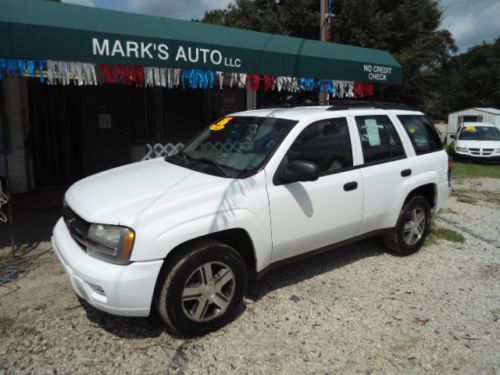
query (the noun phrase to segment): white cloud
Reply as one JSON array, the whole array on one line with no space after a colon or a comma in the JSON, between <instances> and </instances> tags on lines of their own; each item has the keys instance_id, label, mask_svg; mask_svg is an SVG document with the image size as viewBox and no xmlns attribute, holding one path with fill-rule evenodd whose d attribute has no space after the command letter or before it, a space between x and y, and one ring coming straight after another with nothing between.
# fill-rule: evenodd
<instances>
[{"instance_id":1,"label":"white cloud","mask_svg":"<svg viewBox=\"0 0 500 375\"><path fill-rule=\"evenodd\" d=\"M95 5L94 0L63 0L64 3L79 5L94 7Z\"/></svg>"},{"instance_id":2,"label":"white cloud","mask_svg":"<svg viewBox=\"0 0 500 375\"><path fill-rule=\"evenodd\" d=\"M489 42L500 36L500 29L498 21L500 18L500 3L496 0L478 0L474 1L466 0L444 0L441 2L444 12L444 18L442 28L447 29L452 33L460 52L464 52L469 48L475 45L480 44L484 41Z\"/></svg>"},{"instance_id":3,"label":"white cloud","mask_svg":"<svg viewBox=\"0 0 500 375\"><path fill-rule=\"evenodd\" d=\"M128 3L128 8L133 12L182 19L196 19L201 18L206 11L209 10L225 8L232 0L185 0L179 1L157 0L126 0Z\"/></svg>"}]
</instances>

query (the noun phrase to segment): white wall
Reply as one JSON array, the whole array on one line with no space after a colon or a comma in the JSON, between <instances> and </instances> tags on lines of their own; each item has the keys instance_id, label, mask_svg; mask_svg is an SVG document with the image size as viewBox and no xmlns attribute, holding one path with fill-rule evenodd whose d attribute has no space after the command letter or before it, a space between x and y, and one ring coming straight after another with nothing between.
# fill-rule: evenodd
<instances>
[{"instance_id":1,"label":"white wall","mask_svg":"<svg viewBox=\"0 0 500 375\"><path fill-rule=\"evenodd\" d=\"M25 122L28 117L28 107L23 90L26 90L26 84L25 80L19 77L6 77L2 83L4 101L3 105L6 113L7 126L7 133L9 137L8 144L8 158L9 176L12 193L21 193L29 190L26 166L25 141L24 132Z\"/></svg>"},{"instance_id":2,"label":"white wall","mask_svg":"<svg viewBox=\"0 0 500 375\"><path fill-rule=\"evenodd\" d=\"M500 116L487 112L486 112L472 108L473 109L467 109L458 112L450 113L448 117L448 133L452 134L455 133L458 127L458 120L460 116L482 116L482 122L485 122L500 125Z\"/></svg>"}]
</instances>

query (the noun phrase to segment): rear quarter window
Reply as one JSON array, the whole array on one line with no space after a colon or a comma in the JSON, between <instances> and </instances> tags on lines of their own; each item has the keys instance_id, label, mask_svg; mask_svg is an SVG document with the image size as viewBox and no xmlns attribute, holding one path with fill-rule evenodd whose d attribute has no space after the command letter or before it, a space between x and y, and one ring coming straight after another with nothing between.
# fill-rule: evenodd
<instances>
[{"instance_id":1,"label":"rear quarter window","mask_svg":"<svg viewBox=\"0 0 500 375\"><path fill-rule=\"evenodd\" d=\"M411 140L417 154L423 154L431 152L439 151L443 149L441 140L431 121L426 116L420 115L398 115L398 118L401 122Z\"/></svg>"}]
</instances>

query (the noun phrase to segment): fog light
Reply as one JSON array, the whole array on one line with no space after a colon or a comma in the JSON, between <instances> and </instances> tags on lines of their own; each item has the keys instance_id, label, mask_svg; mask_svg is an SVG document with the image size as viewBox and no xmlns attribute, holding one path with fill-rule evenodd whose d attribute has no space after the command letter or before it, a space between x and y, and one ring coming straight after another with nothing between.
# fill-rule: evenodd
<instances>
[{"instance_id":1,"label":"fog light","mask_svg":"<svg viewBox=\"0 0 500 375\"><path fill-rule=\"evenodd\" d=\"M95 292L103 296L105 296L105 292L103 288L101 286L90 283L87 283Z\"/></svg>"}]
</instances>

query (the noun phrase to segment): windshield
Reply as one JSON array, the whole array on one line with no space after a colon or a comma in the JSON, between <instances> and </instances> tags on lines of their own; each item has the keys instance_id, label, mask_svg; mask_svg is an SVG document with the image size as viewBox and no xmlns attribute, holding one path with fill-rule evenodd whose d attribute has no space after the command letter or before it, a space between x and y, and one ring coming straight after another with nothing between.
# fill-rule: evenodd
<instances>
[{"instance_id":1,"label":"windshield","mask_svg":"<svg viewBox=\"0 0 500 375\"><path fill-rule=\"evenodd\" d=\"M470 125L466 125L462 130L459 137L460 140L469 140L490 141L500 141L500 132L497 127L478 126Z\"/></svg>"},{"instance_id":2,"label":"windshield","mask_svg":"<svg viewBox=\"0 0 500 375\"><path fill-rule=\"evenodd\" d=\"M227 116L217 121L190 142L181 152L165 159L170 162L203 172L227 177L240 178L247 177L257 172L271 156L296 122L291 120L268 117L237 117Z\"/></svg>"}]
</instances>

